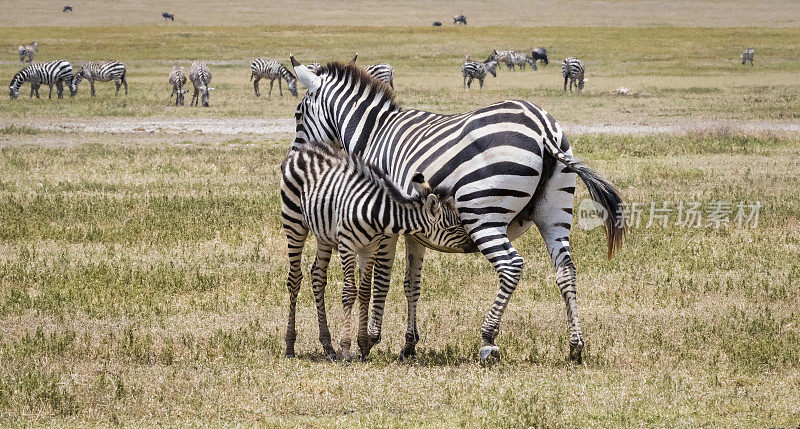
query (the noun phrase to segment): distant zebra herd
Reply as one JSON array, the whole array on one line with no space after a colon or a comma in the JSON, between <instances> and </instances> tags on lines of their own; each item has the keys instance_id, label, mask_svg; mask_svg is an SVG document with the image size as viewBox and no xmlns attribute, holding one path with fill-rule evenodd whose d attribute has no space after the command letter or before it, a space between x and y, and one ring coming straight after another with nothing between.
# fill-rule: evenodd
<instances>
[{"instance_id":1,"label":"distant zebra herd","mask_svg":"<svg viewBox=\"0 0 800 429\"><path fill-rule=\"evenodd\" d=\"M115 82L117 96L123 86L128 95L127 70L124 63L117 61L94 61L86 63L74 75L71 64L65 60L34 64L33 59L40 45L34 40L30 45L18 46L19 60L30 64L15 75L9 87L11 98L19 97L19 89L24 82L31 82L30 97L39 97L39 87L43 84L49 85L51 99L53 84L57 88L58 98L63 98L63 87L68 87L71 97L77 94L79 84L83 79L89 82L92 97L96 97L95 82ZM470 88L474 80L478 80L481 89L488 74L497 77L498 64L505 64L508 70L524 69L529 65L533 71L539 70L537 65L547 66L549 62L547 48L539 47L532 50L530 56L515 51L494 49L484 61L471 60L468 53L461 66L464 88ZM283 95L282 87L285 80L289 93L298 98L297 77L288 68L276 60L257 58L250 63L254 94L260 96L259 83L261 79L268 79L270 83L269 95L271 96L275 80L278 80L279 94ZM188 81L192 82L194 89L191 105L208 107L210 103L210 93L214 88L210 87L211 73L207 63L195 60L191 67ZM568 57L562 63L563 91L583 91L586 68L584 62L575 57ZM175 105L183 105L187 78L182 67L175 66L169 73L170 99L175 95ZM377 63L360 67L369 75L394 89L395 68L387 63ZM753 67L754 49L749 47L740 55L743 66L748 60ZM304 66L313 73L318 73L324 67L317 62ZM454 23L459 21L462 16L454 16ZM358 57L357 53L351 62L355 64Z\"/></svg>"}]
</instances>

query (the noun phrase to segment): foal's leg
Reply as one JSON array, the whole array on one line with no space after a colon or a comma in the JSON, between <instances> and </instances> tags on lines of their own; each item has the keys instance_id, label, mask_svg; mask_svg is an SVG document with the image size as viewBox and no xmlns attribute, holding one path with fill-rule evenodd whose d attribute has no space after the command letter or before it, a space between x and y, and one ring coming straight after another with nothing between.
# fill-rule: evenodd
<instances>
[{"instance_id":1,"label":"foal's leg","mask_svg":"<svg viewBox=\"0 0 800 429\"><path fill-rule=\"evenodd\" d=\"M304 243L309 230L303 230L291 231L285 228L287 233L289 264L289 271L287 279L287 287L290 296L288 321L285 339L286 345L286 357L292 357L296 354L294 347L296 339L296 331L295 326L297 297L299 292L302 281L302 276L301 261Z\"/></svg>"},{"instance_id":2,"label":"foal's leg","mask_svg":"<svg viewBox=\"0 0 800 429\"><path fill-rule=\"evenodd\" d=\"M357 262L357 257L356 253L340 245L339 248L342 264L343 276L344 282L342 292L343 315L344 319L341 335L340 344L342 351L342 359L346 361L352 360L352 356L350 351L352 340L352 331L351 327L352 309L354 303L356 299L357 291L355 284L355 270Z\"/></svg>"},{"instance_id":3,"label":"foal's leg","mask_svg":"<svg viewBox=\"0 0 800 429\"><path fill-rule=\"evenodd\" d=\"M369 308L371 293L373 264L374 266L375 259L372 252L366 252L359 255L359 270L360 268L358 296L359 304L359 325L357 339L362 358L366 358L370 351L372 344L368 334Z\"/></svg>"},{"instance_id":4,"label":"foal's leg","mask_svg":"<svg viewBox=\"0 0 800 429\"><path fill-rule=\"evenodd\" d=\"M378 344L381 340L382 321L384 312L386 298L390 287L391 273L396 252L396 247L398 236L390 236L383 241L376 253L373 271L373 295L371 316L368 328L368 332L372 346Z\"/></svg>"},{"instance_id":5,"label":"foal's leg","mask_svg":"<svg viewBox=\"0 0 800 429\"><path fill-rule=\"evenodd\" d=\"M332 246L318 240L316 257L312 269L312 286L316 304L319 327L319 339L323 347L324 353L328 358L335 358L336 355L331 343L331 336L327 320L325 302L324 296L327 283L327 271L332 253Z\"/></svg>"},{"instance_id":6,"label":"foal's leg","mask_svg":"<svg viewBox=\"0 0 800 429\"><path fill-rule=\"evenodd\" d=\"M420 287L421 273L425 251L425 247L412 237L406 235L406 272L404 282L404 290L407 302L407 328L405 336L405 345L401 353L401 358L405 358L416 355L415 347L419 340L419 335L417 327L416 313L417 305L420 295Z\"/></svg>"}]
</instances>

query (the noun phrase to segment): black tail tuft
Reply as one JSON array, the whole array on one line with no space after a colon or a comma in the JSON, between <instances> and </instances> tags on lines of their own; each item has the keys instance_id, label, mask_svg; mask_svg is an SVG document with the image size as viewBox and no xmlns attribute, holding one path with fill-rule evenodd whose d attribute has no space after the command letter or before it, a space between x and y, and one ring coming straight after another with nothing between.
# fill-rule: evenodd
<instances>
[{"instance_id":1,"label":"black tail tuft","mask_svg":"<svg viewBox=\"0 0 800 429\"><path fill-rule=\"evenodd\" d=\"M613 253L621 248L623 238L626 232L622 198L612 184L597 173L581 162L576 161L571 167L578 175L587 187L590 197L604 208L607 213L604 226L608 241L608 259L612 257Z\"/></svg>"}]
</instances>

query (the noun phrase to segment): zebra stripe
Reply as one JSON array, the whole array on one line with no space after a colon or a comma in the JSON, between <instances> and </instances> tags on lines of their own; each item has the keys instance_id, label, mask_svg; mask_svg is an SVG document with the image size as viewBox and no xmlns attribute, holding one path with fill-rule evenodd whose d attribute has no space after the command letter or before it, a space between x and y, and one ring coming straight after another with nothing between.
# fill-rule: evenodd
<instances>
[{"instance_id":1,"label":"zebra stripe","mask_svg":"<svg viewBox=\"0 0 800 429\"><path fill-rule=\"evenodd\" d=\"M464 88L470 87L474 79L478 79L480 84L480 88L482 88L486 74L489 73L496 77L496 68L497 64L494 60L489 60L486 62L479 62L466 60L462 65L462 71Z\"/></svg>"},{"instance_id":2,"label":"zebra stripe","mask_svg":"<svg viewBox=\"0 0 800 429\"><path fill-rule=\"evenodd\" d=\"M744 50L743 54L741 55L742 65L745 65L747 61L749 61L751 65L752 66L753 66L754 54L754 50L753 48L749 48Z\"/></svg>"},{"instance_id":3,"label":"zebra stripe","mask_svg":"<svg viewBox=\"0 0 800 429\"><path fill-rule=\"evenodd\" d=\"M176 97L175 105L184 105L184 94L189 91L182 87L186 84L187 80L183 67L174 66L169 76L169 82L172 87L172 92L170 96L170 100L174 94Z\"/></svg>"},{"instance_id":4,"label":"zebra stripe","mask_svg":"<svg viewBox=\"0 0 800 429\"><path fill-rule=\"evenodd\" d=\"M344 282L342 297L345 318L340 345L344 359L350 359L351 333L350 323L352 307L358 294L360 305L358 343L363 355L368 354L370 341L367 335L368 309L371 292L371 271L375 251L388 234L425 233L443 229L464 232L459 223L459 217L447 189L431 189L420 173L413 176L414 193L409 197L395 185L384 173L357 157L329 145L317 145L311 144L290 152L281 166L281 190L283 227L287 237L290 266L287 282L290 298L289 317L286 336L286 355L293 356L296 337L295 320L296 303L302 279L301 260L304 243L310 230L316 237L318 246L317 255L312 271L312 281L317 307L320 337L326 356L334 355L325 309L324 294L327 277L327 268L334 246L339 250L343 266ZM361 265L360 288L356 289L354 274L356 263Z\"/></svg>"},{"instance_id":5,"label":"zebra stripe","mask_svg":"<svg viewBox=\"0 0 800 429\"><path fill-rule=\"evenodd\" d=\"M258 83L262 78L270 80L270 88L269 95L271 95L274 82L277 79L279 83L279 92L282 97L282 89L281 78L287 82L287 86L292 95L298 97L297 86L297 79L288 69L277 61L257 58L251 62L251 81L253 81L255 95L260 97Z\"/></svg>"},{"instance_id":6,"label":"zebra stripe","mask_svg":"<svg viewBox=\"0 0 800 429\"><path fill-rule=\"evenodd\" d=\"M613 186L575 158L559 124L543 109L524 101L504 101L470 112L452 115L444 115L411 109L401 109L394 100L392 91L352 64L329 64L316 75L291 57L298 79L310 89L296 110L296 134L292 147L298 148L309 142L332 142L350 153L358 154L381 170L403 189L410 189L414 171L422 172L432 185L452 188L466 235L442 234L435 238L407 234L406 243L409 261L406 282L409 316L403 356L413 354L418 336L414 315L419 291L419 272L424 254L424 246L455 252L480 251L497 271L500 283L496 298L482 325L481 359L497 351L494 341L499 332L500 320L522 272L523 260L510 243L535 223L539 228L557 272L563 272L569 280L562 283L562 295L571 312L569 321L571 356L578 361L583 345L575 304L574 275L570 255L569 238L576 176L584 181L591 196L607 210L606 228L609 256L620 245L624 232L620 211L621 199ZM373 310L368 330L372 345L379 342L384 303L398 236L393 234L383 242L376 258Z\"/></svg>"},{"instance_id":7,"label":"zebra stripe","mask_svg":"<svg viewBox=\"0 0 800 429\"><path fill-rule=\"evenodd\" d=\"M121 86L124 85L125 89L125 95L128 95L128 87L126 79L126 66L122 63L118 61L96 61L90 62L83 65L81 70L76 74L72 84L72 90L77 94L78 86L81 80L86 79L90 85L92 97L96 96L94 82L107 82L114 81L116 88L115 95L118 95Z\"/></svg>"},{"instance_id":8,"label":"zebra stripe","mask_svg":"<svg viewBox=\"0 0 800 429\"><path fill-rule=\"evenodd\" d=\"M35 94L39 99L39 89L42 84L49 85L49 98L52 98L52 93L53 85L56 84L58 99L63 98L63 88L65 84L70 88L70 97L75 95L71 88L71 84L73 80L73 72L71 64L67 61L61 60L42 63L33 63L16 73L9 86L11 100L19 97L19 89L25 81L30 82L31 86L30 98Z\"/></svg>"},{"instance_id":9,"label":"zebra stripe","mask_svg":"<svg viewBox=\"0 0 800 429\"><path fill-rule=\"evenodd\" d=\"M566 93L568 80L569 82L569 88L571 93L573 89L574 84L577 88L580 93L584 86L585 76L584 78L585 71L585 67L583 62L577 58L573 57L567 57L562 63L562 75L564 78L564 90Z\"/></svg>"},{"instance_id":10,"label":"zebra stripe","mask_svg":"<svg viewBox=\"0 0 800 429\"><path fill-rule=\"evenodd\" d=\"M207 65L204 61L195 60L191 65L189 78L193 85L194 89L193 97L190 104L193 106L197 106L198 102L201 102L203 107L209 107L210 95L209 91L214 89L207 86L211 83L212 75Z\"/></svg>"},{"instance_id":11,"label":"zebra stripe","mask_svg":"<svg viewBox=\"0 0 800 429\"><path fill-rule=\"evenodd\" d=\"M34 58L34 54L38 49L38 42L34 41L31 45L25 46L18 46L18 52L20 61L24 63L26 58L31 64Z\"/></svg>"},{"instance_id":12,"label":"zebra stripe","mask_svg":"<svg viewBox=\"0 0 800 429\"><path fill-rule=\"evenodd\" d=\"M514 63L512 59L516 54L516 51L504 50L499 51L495 49L491 55L489 56L488 60L493 60L499 63L505 63L509 70L513 70L514 66Z\"/></svg>"}]
</instances>

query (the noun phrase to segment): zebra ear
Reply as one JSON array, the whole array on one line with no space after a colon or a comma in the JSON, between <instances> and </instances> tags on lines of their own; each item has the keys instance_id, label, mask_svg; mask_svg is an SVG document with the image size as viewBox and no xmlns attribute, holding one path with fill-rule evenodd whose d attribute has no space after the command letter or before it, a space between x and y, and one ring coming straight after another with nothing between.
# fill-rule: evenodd
<instances>
[{"instance_id":1,"label":"zebra ear","mask_svg":"<svg viewBox=\"0 0 800 429\"><path fill-rule=\"evenodd\" d=\"M428 212L434 217L438 217L441 212L440 202L438 198L435 194L431 193L432 194L428 194L425 200L425 207Z\"/></svg>"},{"instance_id":2,"label":"zebra ear","mask_svg":"<svg viewBox=\"0 0 800 429\"><path fill-rule=\"evenodd\" d=\"M351 62L352 66L353 65L355 64L358 57L358 53L356 53L352 61Z\"/></svg>"},{"instance_id":3,"label":"zebra ear","mask_svg":"<svg viewBox=\"0 0 800 429\"><path fill-rule=\"evenodd\" d=\"M314 73L305 66L300 63L290 54L290 58L296 75L301 84L307 88L309 92L314 92L318 89L321 84L321 78Z\"/></svg>"},{"instance_id":4,"label":"zebra ear","mask_svg":"<svg viewBox=\"0 0 800 429\"><path fill-rule=\"evenodd\" d=\"M420 172L416 172L412 177L412 186L416 194L424 197L432 192L432 190L430 186L425 179L424 175Z\"/></svg>"}]
</instances>

